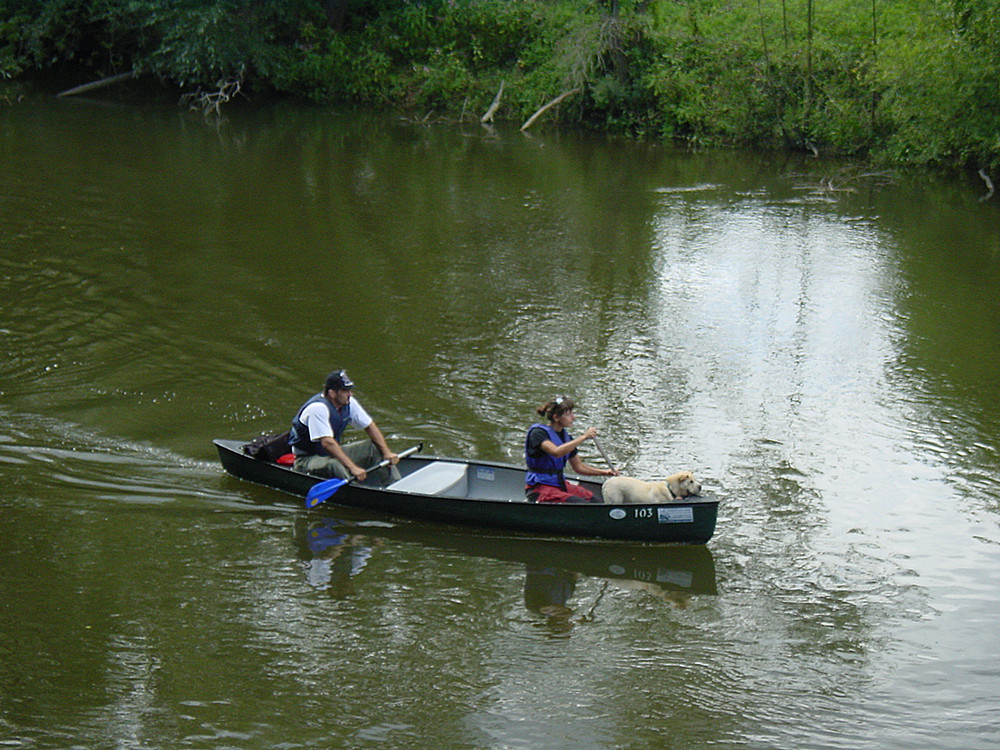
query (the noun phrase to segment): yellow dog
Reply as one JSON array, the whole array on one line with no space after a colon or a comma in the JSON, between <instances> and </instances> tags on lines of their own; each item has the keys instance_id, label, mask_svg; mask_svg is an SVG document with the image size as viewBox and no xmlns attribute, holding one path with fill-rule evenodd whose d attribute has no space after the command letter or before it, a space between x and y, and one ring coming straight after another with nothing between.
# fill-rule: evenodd
<instances>
[{"instance_id":1,"label":"yellow dog","mask_svg":"<svg viewBox=\"0 0 1000 750\"><path fill-rule=\"evenodd\" d=\"M602 487L602 492L605 502L611 504L659 503L669 502L701 493L701 485L689 470L671 475L663 481L651 482L625 477L612 477L605 481Z\"/></svg>"}]
</instances>

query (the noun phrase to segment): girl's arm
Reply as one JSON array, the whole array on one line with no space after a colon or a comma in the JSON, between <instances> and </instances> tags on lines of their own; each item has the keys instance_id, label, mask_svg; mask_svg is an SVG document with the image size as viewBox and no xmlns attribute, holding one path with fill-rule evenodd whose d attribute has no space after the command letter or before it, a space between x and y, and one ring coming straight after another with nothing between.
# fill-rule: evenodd
<instances>
[{"instance_id":1,"label":"girl's arm","mask_svg":"<svg viewBox=\"0 0 1000 750\"><path fill-rule=\"evenodd\" d=\"M570 458L569 462L575 472L580 475L589 476L617 476L619 471L612 469L603 469L591 466L583 462L578 455Z\"/></svg>"},{"instance_id":2,"label":"girl's arm","mask_svg":"<svg viewBox=\"0 0 1000 750\"><path fill-rule=\"evenodd\" d=\"M588 439L596 436L597 432L596 428L590 426L582 435L557 447L551 440L544 440L539 447L546 453L555 457L560 457L565 456L577 448Z\"/></svg>"}]
</instances>

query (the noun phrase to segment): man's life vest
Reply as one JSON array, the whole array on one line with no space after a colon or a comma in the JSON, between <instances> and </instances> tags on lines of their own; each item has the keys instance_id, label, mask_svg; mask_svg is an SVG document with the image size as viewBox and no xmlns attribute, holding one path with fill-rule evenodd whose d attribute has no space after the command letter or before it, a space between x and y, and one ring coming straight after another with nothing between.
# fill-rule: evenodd
<instances>
[{"instance_id":1,"label":"man's life vest","mask_svg":"<svg viewBox=\"0 0 1000 750\"><path fill-rule=\"evenodd\" d=\"M339 443L343 433L350 422L350 403L338 409L323 393L318 393L304 403L293 419L288 441L290 445L300 453L326 456L330 454L322 446L321 441L310 441L308 429L301 419L302 412L310 405L317 402L322 402L328 409L330 422L335 440Z\"/></svg>"}]
</instances>

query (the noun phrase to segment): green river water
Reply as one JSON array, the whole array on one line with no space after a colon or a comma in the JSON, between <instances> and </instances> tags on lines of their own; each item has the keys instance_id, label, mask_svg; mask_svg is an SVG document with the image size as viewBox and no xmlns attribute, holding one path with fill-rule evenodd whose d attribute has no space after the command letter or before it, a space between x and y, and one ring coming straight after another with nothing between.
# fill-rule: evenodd
<instances>
[{"instance_id":1,"label":"green river water","mask_svg":"<svg viewBox=\"0 0 1000 750\"><path fill-rule=\"evenodd\" d=\"M1000 205L975 176L883 175L815 159L696 152L537 128L531 135L472 123L423 127L389 117L295 108L230 113L219 123L177 109L29 98L0 108L0 748L172 749L355 748L774 748L996 749L1000 737ZM517 463L536 405L558 392L578 400L577 429L597 425L606 451L627 474L648 478L690 468L722 503L716 535L706 547L663 549L652 565L630 570L631 551L592 544L556 545L418 524L356 512L309 514L279 494L223 475L210 442L282 429L331 368L347 368L359 398L398 450L422 440L429 452Z\"/></svg>"}]
</instances>

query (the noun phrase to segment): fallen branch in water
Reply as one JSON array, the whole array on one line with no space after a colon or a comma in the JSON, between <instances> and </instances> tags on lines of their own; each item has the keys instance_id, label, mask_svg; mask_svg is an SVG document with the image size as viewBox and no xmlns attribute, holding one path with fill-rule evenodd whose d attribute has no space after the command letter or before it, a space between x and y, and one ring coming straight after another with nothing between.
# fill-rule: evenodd
<instances>
[{"instance_id":1,"label":"fallen branch in water","mask_svg":"<svg viewBox=\"0 0 1000 750\"><path fill-rule=\"evenodd\" d=\"M130 79L135 76L135 72L128 72L126 73L118 74L68 89L58 93L57 97L76 95L106 87L122 81Z\"/></svg>"},{"instance_id":2,"label":"fallen branch in water","mask_svg":"<svg viewBox=\"0 0 1000 750\"><path fill-rule=\"evenodd\" d=\"M497 111L500 105L501 99L504 89L505 82L502 81L499 89L491 105L481 119L481 123L492 122L496 111Z\"/></svg>"},{"instance_id":3,"label":"fallen branch in water","mask_svg":"<svg viewBox=\"0 0 1000 750\"><path fill-rule=\"evenodd\" d=\"M991 198L994 193L994 186L992 181L988 174L981 168L978 172L979 176L983 179L986 184L988 191L986 195L980 197L979 201L983 202Z\"/></svg>"},{"instance_id":4,"label":"fallen branch in water","mask_svg":"<svg viewBox=\"0 0 1000 750\"><path fill-rule=\"evenodd\" d=\"M877 172L869 171L855 173L849 170L842 170L833 175L817 178L811 175L794 173L790 176L795 180L792 186L793 190L807 191L817 198L831 202L835 201L841 194L856 193L860 184L878 187L893 184L896 178L891 172Z\"/></svg>"},{"instance_id":5,"label":"fallen branch in water","mask_svg":"<svg viewBox=\"0 0 1000 750\"><path fill-rule=\"evenodd\" d=\"M206 118L214 112L216 116L221 116L221 106L229 101L240 93L242 86L242 72L237 78L230 80L221 79L216 83L219 91L207 92L199 91L185 94L181 97L180 102L187 105L191 110L201 109Z\"/></svg>"},{"instance_id":6,"label":"fallen branch in water","mask_svg":"<svg viewBox=\"0 0 1000 750\"><path fill-rule=\"evenodd\" d=\"M537 111L521 126L520 130L523 131L527 130L540 116L553 107L557 105L570 96L579 93L582 89L578 87L564 92L543 106Z\"/></svg>"}]
</instances>

